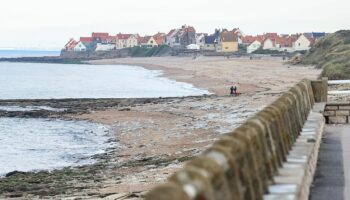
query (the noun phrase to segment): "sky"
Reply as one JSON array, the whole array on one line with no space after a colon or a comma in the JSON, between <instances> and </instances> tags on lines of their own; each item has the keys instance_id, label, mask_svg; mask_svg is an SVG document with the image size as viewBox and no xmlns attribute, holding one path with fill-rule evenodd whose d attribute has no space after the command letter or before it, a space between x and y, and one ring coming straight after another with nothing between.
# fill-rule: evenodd
<instances>
[{"instance_id":1,"label":"sky","mask_svg":"<svg viewBox=\"0 0 350 200\"><path fill-rule=\"evenodd\" d=\"M295 33L316 31L333 32L342 29L350 29L350 14L348 10L350 6L350 0L294 0L290 1L276 0L217 0L213 1L203 0L93 0L1 0L0 9L0 48L61 49L70 38L79 39L80 36L88 36L93 32L108 32L113 35L120 32L125 33L154 34L158 32L167 32L171 29L185 24L194 26L198 32L212 33L215 28L226 28L230 29L238 27L246 34L255 34L268 32L289 33Z\"/></svg>"}]
</instances>

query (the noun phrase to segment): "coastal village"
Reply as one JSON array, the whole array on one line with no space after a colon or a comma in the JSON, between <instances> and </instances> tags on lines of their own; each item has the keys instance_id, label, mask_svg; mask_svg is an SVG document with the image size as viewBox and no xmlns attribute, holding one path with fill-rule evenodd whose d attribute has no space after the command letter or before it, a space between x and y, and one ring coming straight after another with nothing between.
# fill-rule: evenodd
<instances>
[{"instance_id":1,"label":"coastal village","mask_svg":"<svg viewBox=\"0 0 350 200\"><path fill-rule=\"evenodd\" d=\"M246 53L253 53L259 50L264 50L289 53L296 52L308 51L318 39L326 35L324 32L314 32L290 34L266 33L259 35L248 35L246 34L238 28L230 29L215 29L213 34L203 33L198 33L193 26L184 25L179 28L173 29L166 33L159 32L153 35L145 36L141 36L138 34L131 34L119 33L115 35L111 35L108 33L98 32L94 32L88 37L82 37L78 40L70 39L63 49L63 51L72 51L76 52L93 51L110 51L128 48L138 47L151 48L164 45L174 48L185 50L214 52L223 53L233 53L237 52Z\"/></svg>"}]
</instances>

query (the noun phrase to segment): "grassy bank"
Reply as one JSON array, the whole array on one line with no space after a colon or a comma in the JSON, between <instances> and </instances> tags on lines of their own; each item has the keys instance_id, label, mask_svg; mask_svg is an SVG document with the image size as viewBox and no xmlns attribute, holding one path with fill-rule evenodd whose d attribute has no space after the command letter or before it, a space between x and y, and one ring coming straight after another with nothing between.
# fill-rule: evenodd
<instances>
[{"instance_id":1,"label":"grassy bank","mask_svg":"<svg viewBox=\"0 0 350 200\"><path fill-rule=\"evenodd\" d=\"M170 50L170 47L166 45L163 45L159 46L150 48L144 47L135 47L129 48L129 53L130 57L149 57L158 56L162 56L166 54L169 54Z\"/></svg>"},{"instance_id":2,"label":"grassy bank","mask_svg":"<svg viewBox=\"0 0 350 200\"><path fill-rule=\"evenodd\" d=\"M323 77L327 77L330 79L350 79L350 30L341 30L327 36L319 40L305 57L302 62L304 64L309 64L316 65L317 68L322 68L323 70L321 76Z\"/></svg>"}]
</instances>

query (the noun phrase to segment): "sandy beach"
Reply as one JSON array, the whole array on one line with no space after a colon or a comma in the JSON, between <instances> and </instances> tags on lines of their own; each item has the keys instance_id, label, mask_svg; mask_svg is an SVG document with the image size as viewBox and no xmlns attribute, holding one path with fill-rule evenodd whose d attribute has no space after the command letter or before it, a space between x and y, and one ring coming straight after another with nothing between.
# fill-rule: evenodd
<instances>
[{"instance_id":1,"label":"sandy beach","mask_svg":"<svg viewBox=\"0 0 350 200\"><path fill-rule=\"evenodd\" d=\"M153 70L163 70L163 76L174 80L193 84L196 87L210 91L214 95L199 97L171 98L160 101L149 101L141 103L109 106L102 109L92 108L86 112L78 114L65 114L64 118L83 119L101 123L109 126L119 147L109 149L106 154L98 156L99 162L91 166L85 166L68 170L73 175L64 180L65 184L64 189L55 178L48 179L46 186L51 186L43 192L41 187L35 189L8 191L3 195L15 197L18 193L22 192L23 196L49 198L52 194L56 198L71 197L85 199L96 199L100 198L111 199L140 199L146 191L165 180L170 175L182 166L187 160L200 153L208 147L223 134L232 130L264 107L293 85L304 78L316 79L321 71L310 66L293 66L285 62L280 58L265 58L250 60L246 58L200 57L193 59L189 57L164 57L154 58L132 58L90 61L91 64L108 65L131 65L140 66ZM228 95L231 84L236 84L242 95L235 97ZM35 175L30 178L20 180L31 180Z\"/></svg>"}]
</instances>

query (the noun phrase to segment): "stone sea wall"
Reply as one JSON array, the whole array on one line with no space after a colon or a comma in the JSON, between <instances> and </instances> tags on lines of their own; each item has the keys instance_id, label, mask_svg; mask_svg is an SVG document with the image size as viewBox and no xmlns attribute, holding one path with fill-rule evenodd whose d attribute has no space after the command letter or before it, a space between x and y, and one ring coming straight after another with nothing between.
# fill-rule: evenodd
<instances>
[{"instance_id":1,"label":"stone sea wall","mask_svg":"<svg viewBox=\"0 0 350 200\"><path fill-rule=\"evenodd\" d=\"M321 90L327 88L327 81L323 80L312 82L308 80L303 80L268 106L233 131L224 135L202 154L187 163L184 168L172 175L167 182L155 188L148 193L146 200L226 200L233 199L237 200L282 199L308 199L309 188L312 181L317 159L318 149L323 131L324 123L323 112L325 103L320 102L326 98L327 92Z\"/></svg>"},{"instance_id":2,"label":"stone sea wall","mask_svg":"<svg viewBox=\"0 0 350 200\"><path fill-rule=\"evenodd\" d=\"M346 124L350 123L350 102L332 102L327 104L326 109L324 114L326 119L326 122L329 124Z\"/></svg>"}]
</instances>

